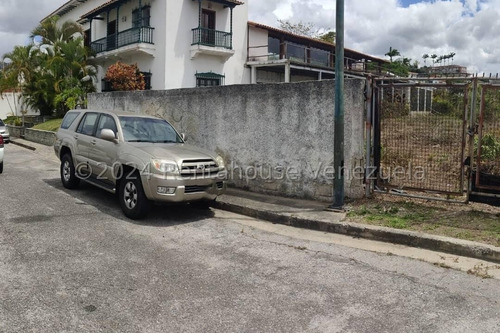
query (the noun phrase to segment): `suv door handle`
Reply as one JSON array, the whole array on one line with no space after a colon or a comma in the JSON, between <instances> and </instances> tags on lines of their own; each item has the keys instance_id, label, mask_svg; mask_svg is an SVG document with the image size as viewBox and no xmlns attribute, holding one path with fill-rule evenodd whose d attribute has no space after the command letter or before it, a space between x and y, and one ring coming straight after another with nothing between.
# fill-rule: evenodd
<instances>
[{"instance_id":1,"label":"suv door handle","mask_svg":"<svg viewBox=\"0 0 500 333\"><path fill-rule=\"evenodd\" d=\"M96 145L96 140L92 140L91 143L92 145Z\"/></svg>"},{"instance_id":2,"label":"suv door handle","mask_svg":"<svg viewBox=\"0 0 500 333\"><path fill-rule=\"evenodd\" d=\"M78 135L75 135L74 138L76 140L78 140Z\"/></svg>"}]
</instances>

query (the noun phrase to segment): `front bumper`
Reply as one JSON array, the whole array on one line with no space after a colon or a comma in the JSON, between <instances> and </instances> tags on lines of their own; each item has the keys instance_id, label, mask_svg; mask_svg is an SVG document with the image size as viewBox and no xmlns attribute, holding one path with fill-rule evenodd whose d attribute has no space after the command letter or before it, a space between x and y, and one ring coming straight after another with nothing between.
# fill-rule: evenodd
<instances>
[{"instance_id":1,"label":"front bumper","mask_svg":"<svg viewBox=\"0 0 500 333\"><path fill-rule=\"evenodd\" d=\"M173 203L197 201L202 200L214 200L226 191L225 173L209 177L195 178L176 176L168 176L152 174L142 175L141 178L146 197L150 200L160 202L169 202ZM175 188L175 192L171 194L159 193L161 186L170 189Z\"/></svg>"}]
</instances>

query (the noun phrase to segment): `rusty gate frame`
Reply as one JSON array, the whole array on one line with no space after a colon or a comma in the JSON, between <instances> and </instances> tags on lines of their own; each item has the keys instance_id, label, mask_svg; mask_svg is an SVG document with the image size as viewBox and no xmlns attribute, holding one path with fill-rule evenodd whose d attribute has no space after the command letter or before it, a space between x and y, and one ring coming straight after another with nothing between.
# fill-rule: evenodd
<instances>
[{"instance_id":1,"label":"rusty gate frame","mask_svg":"<svg viewBox=\"0 0 500 333\"><path fill-rule=\"evenodd\" d=\"M370 125L367 121L367 129L373 127L373 166L367 165L367 170L375 170L376 174L375 178L367 178L366 185L368 189L373 184L373 191L380 193L386 193L408 197L412 197L435 200L442 200L452 202L468 202L470 190L470 177L467 177L464 162L468 138L472 140L474 134L470 135L470 128L467 127L469 115L472 118L474 111L475 90L477 89L477 78L465 77L413 78L381 77L372 79L372 89L370 119ZM380 152L381 116L381 100L380 96L382 87L435 87L439 88L454 87L464 87L464 104L462 112L462 132L460 158L460 172L459 191L443 191L431 189L408 187L397 187L384 184L385 190L378 189L377 186L381 179L379 174L381 162ZM410 194L399 191L392 191L396 189L409 190L434 194L443 194L448 197L444 199L429 195L425 195ZM465 196L464 200L459 200L451 199L450 196ZM471 86L473 92L472 103L469 93ZM445 83L429 83L434 80L438 80ZM395 83L395 81L407 81L404 83ZM468 157L473 158L473 153L470 153ZM366 135L371 137L371 132ZM459 83L449 83L454 81Z\"/></svg>"},{"instance_id":2,"label":"rusty gate frame","mask_svg":"<svg viewBox=\"0 0 500 333\"><path fill-rule=\"evenodd\" d=\"M482 152L483 126L484 125L486 108L485 97L486 92L490 89L495 90L500 90L500 84L493 84L490 83L486 84L481 84L481 102L479 118L478 130L478 146L476 160L476 172L474 182L477 189L489 190L500 191L500 186L493 186L481 184L480 177L481 158Z\"/></svg>"}]
</instances>

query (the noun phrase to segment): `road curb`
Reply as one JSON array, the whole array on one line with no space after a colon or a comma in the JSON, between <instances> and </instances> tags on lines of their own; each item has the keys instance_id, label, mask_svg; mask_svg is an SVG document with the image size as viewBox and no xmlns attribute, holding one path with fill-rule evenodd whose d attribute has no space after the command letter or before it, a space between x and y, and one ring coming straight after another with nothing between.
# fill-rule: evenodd
<instances>
[{"instance_id":1,"label":"road curb","mask_svg":"<svg viewBox=\"0 0 500 333\"><path fill-rule=\"evenodd\" d=\"M34 151L36 150L36 148L22 143L18 142L15 140L10 140L10 144L11 143L15 145L17 145L24 148Z\"/></svg>"},{"instance_id":2,"label":"road curb","mask_svg":"<svg viewBox=\"0 0 500 333\"><path fill-rule=\"evenodd\" d=\"M366 225L357 223L347 222L329 222L299 217L297 214L284 214L266 210L249 207L217 200L213 205L214 208L228 211L279 224L301 228L346 235L354 237L403 245L436 251L484 260L496 263L500 263L500 248L485 244L441 236L437 236L411 231L406 231L384 227Z\"/></svg>"}]
</instances>

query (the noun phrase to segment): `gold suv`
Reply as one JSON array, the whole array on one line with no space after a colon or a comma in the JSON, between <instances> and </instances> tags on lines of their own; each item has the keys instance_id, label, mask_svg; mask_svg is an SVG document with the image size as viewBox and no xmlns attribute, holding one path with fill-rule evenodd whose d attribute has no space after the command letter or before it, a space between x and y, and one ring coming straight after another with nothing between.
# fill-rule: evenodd
<instances>
[{"instance_id":1,"label":"gold suv","mask_svg":"<svg viewBox=\"0 0 500 333\"><path fill-rule=\"evenodd\" d=\"M206 150L185 143L184 136L179 134L170 123L163 119L129 112L86 110L73 110L66 113L58 133L54 148L56 154L61 161L60 173L63 186L70 189L76 188L81 180L118 195L121 208L126 216L132 219L143 218L148 212L152 202L192 202L205 207L226 189L226 172L223 158Z\"/></svg>"}]
</instances>

